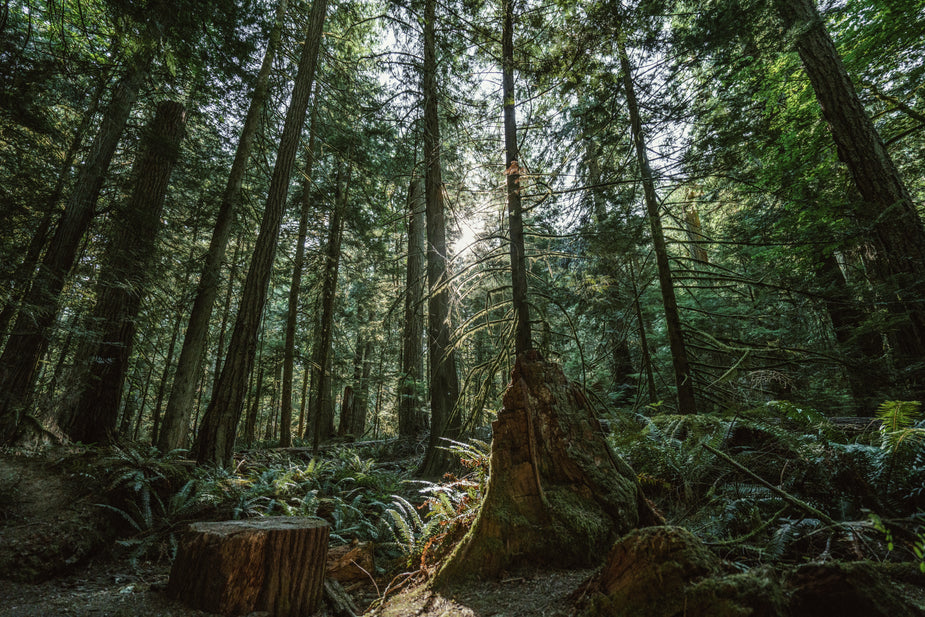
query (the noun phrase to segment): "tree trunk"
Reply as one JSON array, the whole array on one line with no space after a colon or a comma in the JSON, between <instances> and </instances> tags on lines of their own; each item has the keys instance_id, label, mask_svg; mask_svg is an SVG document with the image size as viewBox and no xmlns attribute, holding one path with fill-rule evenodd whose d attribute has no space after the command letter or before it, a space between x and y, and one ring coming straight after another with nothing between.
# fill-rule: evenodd
<instances>
[{"instance_id":1,"label":"tree trunk","mask_svg":"<svg viewBox=\"0 0 925 617\"><path fill-rule=\"evenodd\" d=\"M424 192L421 179L412 174L409 191L408 242L402 339L402 353L399 385L398 428L400 437L413 437L425 430L425 421L422 408L421 391L424 383L422 353L424 318L423 304L424 286L424 257L425 209Z\"/></svg>"},{"instance_id":2,"label":"tree trunk","mask_svg":"<svg viewBox=\"0 0 925 617\"><path fill-rule=\"evenodd\" d=\"M313 450L317 452L320 442L329 438L334 434L333 413L329 414L325 399L330 386L330 355L334 324L333 319L341 251L341 245L343 226L343 216L347 202L352 169L348 164L344 180L338 176L336 183L335 205L331 213L327 242L325 250L321 300L321 316L316 335L312 364L314 375L312 382L315 393L311 415L314 420L313 443Z\"/></svg>"},{"instance_id":3,"label":"tree trunk","mask_svg":"<svg viewBox=\"0 0 925 617\"><path fill-rule=\"evenodd\" d=\"M33 233L24 257L10 276L10 285L11 291L8 300L0 314L0 349L4 342L8 327L23 299L28 293L48 240L52 222L71 172L76 156L93 119L99 107L99 100L105 89L107 79L100 78L95 89L90 95L90 104L82 116L81 122L75 132L65 156L55 184L46 199L45 214Z\"/></svg>"},{"instance_id":4,"label":"tree trunk","mask_svg":"<svg viewBox=\"0 0 925 617\"><path fill-rule=\"evenodd\" d=\"M74 441L107 443L113 440L129 360L133 347L137 318L143 297L147 290L150 270L155 255L156 241L161 225L161 216L170 176L179 154L179 146L185 131L186 113L182 104L170 100L158 104L153 121L148 125L146 137L133 171L136 184L130 200L119 213L114 225L114 236L104 253L96 304L93 311L93 321L99 324L102 336L98 345L88 358L78 358L78 362L89 362L91 366L66 432Z\"/></svg>"},{"instance_id":5,"label":"tree trunk","mask_svg":"<svg viewBox=\"0 0 925 617\"><path fill-rule=\"evenodd\" d=\"M301 396L300 403L300 409L297 435L300 437L304 437L305 423L305 414L307 405L308 391L308 387L310 380L310 370L306 367L303 366L303 375Z\"/></svg>"},{"instance_id":6,"label":"tree trunk","mask_svg":"<svg viewBox=\"0 0 925 617\"><path fill-rule=\"evenodd\" d=\"M171 371L174 354L182 320L182 314L178 314L176 318L171 332L171 336L162 374L158 386L152 420L151 443L156 444L159 431L163 399L166 389L166 385Z\"/></svg>"},{"instance_id":7,"label":"tree trunk","mask_svg":"<svg viewBox=\"0 0 925 617\"><path fill-rule=\"evenodd\" d=\"M353 436L352 427L352 415L354 408L354 403L355 399L354 390L352 386L348 384L344 388L341 401L341 411L340 420L337 433L339 437L343 437L349 434Z\"/></svg>"},{"instance_id":8,"label":"tree trunk","mask_svg":"<svg viewBox=\"0 0 925 617\"><path fill-rule=\"evenodd\" d=\"M159 448L163 453L180 447L187 435L195 388L206 351L208 332L214 304L220 283L221 269L234 220L236 207L241 195L243 181L262 113L269 94L269 78L279 45L286 12L287 0L279 0L274 23L239 140L232 165L221 200L213 233L203 266L185 335L158 443ZM300 121L295 131L301 132ZM285 180L288 184L290 165Z\"/></svg>"},{"instance_id":9,"label":"tree trunk","mask_svg":"<svg viewBox=\"0 0 925 617\"><path fill-rule=\"evenodd\" d=\"M600 562L602 550L622 535L641 524L650 524L655 518L643 499L634 471L611 451L581 387L568 381L557 364L544 362L536 350L519 355L493 429L490 479L480 511L472 527L436 575L435 585L447 585L470 576L489 577L519 565L592 566Z\"/></svg>"},{"instance_id":10,"label":"tree trunk","mask_svg":"<svg viewBox=\"0 0 925 617\"><path fill-rule=\"evenodd\" d=\"M167 584L167 595L197 609L229 615L264 612L276 617L299 617L313 614L319 607L325 570L329 531L328 523L314 518L294 517L265 517L254 520L194 523L182 538Z\"/></svg>"},{"instance_id":11,"label":"tree trunk","mask_svg":"<svg viewBox=\"0 0 925 617\"><path fill-rule=\"evenodd\" d=\"M845 164L863 200L863 206L853 212L870 244L868 263L870 272L885 289L880 293L895 321L889 333L898 367L907 371L917 393L925 386L925 365L921 362L925 354L925 230L912 199L881 138L857 95L839 54L827 32L813 0L775 0L775 6L785 26L792 32L796 47L832 135L839 157Z\"/></svg>"},{"instance_id":12,"label":"tree trunk","mask_svg":"<svg viewBox=\"0 0 925 617\"><path fill-rule=\"evenodd\" d=\"M515 320L515 354L518 355L532 348L531 329L527 296L527 282L524 233L521 197L521 181L516 130L515 101L513 63L513 10L514 0L503 0L502 56L504 128L505 142L505 168L509 222L513 309Z\"/></svg>"},{"instance_id":13,"label":"tree trunk","mask_svg":"<svg viewBox=\"0 0 925 617\"><path fill-rule=\"evenodd\" d=\"M696 414L696 407L692 375L689 364L672 280L668 254L660 217L658 198L656 192L653 174L649 164L644 137L642 131L642 122L635 94L631 67L625 45L625 35L621 30L618 34L618 50L636 154L641 175L650 226L660 285L676 383L678 402L678 412L682 414Z\"/></svg>"},{"instance_id":14,"label":"tree trunk","mask_svg":"<svg viewBox=\"0 0 925 617\"><path fill-rule=\"evenodd\" d=\"M168 350L161 378L158 385L155 406L152 416L151 444L157 446L161 422L164 397L167 391L167 385L171 372L178 337L184 318L184 308L185 302L181 300L175 307L177 314L173 324ZM186 273L184 279L182 289L188 289L193 272L199 236L198 226L193 236L192 247L188 256Z\"/></svg>"},{"instance_id":15,"label":"tree trunk","mask_svg":"<svg viewBox=\"0 0 925 617\"><path fill-rule=\"evenodd\" d=\"M260 230L244 286L228 351L219 382L204 416L193 449L199 463L210 462L224 465L231 463L237 427L243 408L249 376L253 366L258 328L265 302L292 171L301 138L301 134L310 97L322 34L322 29L328 0L314 0L289 108L287 112Z\"/></svg>"},{"instance_id":16,"label":"tree trunk","mask_svg":"<svg viewBox=\"0 0 925 617\"><path fill-rule=\"evenodd\" d=\"M709 260L708 255L703 245L705 238L702 232L702 226L696 204L692 202L684 206L684 225L688 241L688 250L691 258L699 264L708 264Z\"/></svg>"},{"instance_id":17,"label":"tree trunk","mask_svg":"<svg viewBox=\"0 0 925 617\"><path fill-rule=\"evenodd\" d=\"M856 413L865 416L872 416L881 402L889 398L890 380L884 363L882 338L881 334L865 323L866 317L848 285L834 255L830 253L820 260L819 277L821 283L826 286L824 305L831 320L836 341L841 351L851 392L857 406Z\"/></svg>"},{"instance_id":18,"label":"tree trunk","mask_svg":"<svg viewBox=\"0 0 925 617\"><path fill-rule=\"evenodd\" d=\"M57 317L59 298L67 277L75 261L79 245L93 217L95 206L114 153L140 89L148 73L152 58L151 54L144 52L130 60L125 74L114 88L113 95L57 227L30 289L23 302L23 306L35 307L30 311L21 311L0 357L0 444L15 442L18 427L35 384L38 367L49 341L49 332Z\"/></svg>"},{"instance_id":19,"label":"tree trunk","mask_svg":"<svg viewBox=\"0 0 925 617\"><path fill-rule=\"evenodd\" d=\"M279 409L279 397L281 389L282 369L282 365L277 356L273 358L276 365L275 376L273 380L273 386L271 398L271 403L267 415L267 421L264 441L268 443L275 437L276 433L277 421Z\"/></svg>"},{"instance_id":20,"label":"tree trunk","mask_svg":"<svg viewBox=\"0 0 925 617\"><path fill-rule=\"evenodd\" d=\"M127 390L119 421L117 434L122 438L130 437L131 430L136 409L138 408L136 391L138 390L138 383L140 378L141 368L141 360L137 357L131 372L131 376L127 380ZM146 389L152 378L154 367L150 364L148 364L145 376L145 383L141 389Z\"/></svg>"},{"instance_id":21,"label":"tree trunk","mask_svg":"<svg viewBox=\"0 0 925 617\"><path fill-rule=\"evenodd\" d=\"M213 373L212 393L216 391L220 377L225 348L225 341L228 323L231 312L232 300L235 295L239 269L239 254L244 242L240 235L236 243L226 284L226 292L223 305L221 321L218 334L218 340L215 347L215 359Z\"/></svg>"},{"instance_id":22,"label":"tree trunk","mask_svg":"<svg viewBox=\"0 0 925 617\"><path fill-rule=\"evenodd\" d=\"M369 397L369 387L372 368L373 342L367 339L363 352L362 370L358 386L354 404L353 419L353 433L358 439L362 437L366 431Z\"/></svg>"},{"instance_id":23,"label":"tree trunk","mask_svg":"<svg viewBox=\"0 0 925 617\"><path fill-rule=\"evenodd\" d=\"M425 0L423 31L424 55L422 80L424 128L425 192L426 213L428 301L428 339L430 370L431 432L424 460L418 474L427 477L440 477L452 463L448 454L443 448L442 437L454 438L458 436L461 421L457 408L459 386L454 349L451 344L453 334L450 307L450 279L448 267L445 217L440 152L441 147L436 86L436 42L435 37L436 13L436 0Z\"/></svg>"},{"instance_id":24,"label":"tree trunk","mask_svg":"<svg viewBox=\"0 0 925 617\"><path fill-rule=\"evenodd\" d=\"M314 162L314 138L316 130L316 117L318 90L316 86L315 96L316 100L311 117L301 200L301 207L296 250L289 293L285 333L283 369L280 447L290 447L292 443L291 431L292 417L292 390L294 366L296 325L298 313L299 298L304 260L308 221L312 203L311 199L312 173Z\"/></svg>"},{"instance_id":25,"label":"tree trunk","mask_svg":"<svg viewBox=\"0 0 925 617\"><path fill-rule=\"evenodd\" d=\"M634 308L639 332L641 354L642 358L641 363L645 370L649 401L651 403L655 403L658 399L651 358L648 343L644 318L642 313L633 260L630 260L629 264L632 287Z\"/></svg>"},{"instance_id":26,"label":"tree trunk","mask_svg":"<svg viewBox=\"0 0 925 617\"><path fill-rule=\"evenodd\" d=\"M264 378L264 368L263 363L259 363L259 367L257 373L255 386L252 395L251 404L248 410L245 420L245 431L244 440L247 448L252 448L256 435L256 428L260 402L262 394Z\"/></svg>"},{"instance_id":27,"label":"tree trunk","mask_svg":"<svg viewBox=\"0 0 925 617\"><path fill-rule=\"evenodd\" d=\"M131 433L131 435L124 435L125 438L137 441L140 428L143 418L143 414L149 390L153 376L153 366L151 371L149 369L141 395L141 399L139 403L137 415L135 417L135 423Z\"/></svg>"}]
</instances>

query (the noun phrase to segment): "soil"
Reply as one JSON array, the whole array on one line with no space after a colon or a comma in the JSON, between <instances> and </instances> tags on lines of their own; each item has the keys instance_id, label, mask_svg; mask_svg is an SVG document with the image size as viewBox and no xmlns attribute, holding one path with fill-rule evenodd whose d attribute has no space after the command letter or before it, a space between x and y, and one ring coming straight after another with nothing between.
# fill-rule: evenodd
<instances>
[{"instance_id":1,"label":"soil","mask_svg":"<svg viewBox=\"0 0 925 617\"><path fill-rule=\"evenodd\" d=\"M112 557L92 561L70 574L36 584L0 581L0 616L9 617L215 617L212 613L191 609L166 597L164 592L169 572L167 564L140 564L134 569L126 558ZM382 617L562 617L571 614L570 594L592 573L588 570L570 571L520 572L495 582L479 583L460 587L447 596L436 594L420 586L391 595L381 608L371 610L363 614ZM361 609L377 603L374 589L363 589L370 594L358 598ZM333 613L325 606L316 617L333 617Z\"/></svg>"}]
</instances>

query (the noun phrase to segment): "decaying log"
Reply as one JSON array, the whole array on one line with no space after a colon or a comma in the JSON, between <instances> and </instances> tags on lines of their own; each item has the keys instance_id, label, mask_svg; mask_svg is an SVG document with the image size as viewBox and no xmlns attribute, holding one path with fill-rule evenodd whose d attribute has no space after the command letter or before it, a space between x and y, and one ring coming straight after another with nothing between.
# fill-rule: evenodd
<instances>
[{"instance_id":1,"label":"decaying log","mask_svg":"<svg viewBox=\"0 0 925 617\"><path fill-rule=\"evenodd\" d=\"M336 579L326 579L324 582L324 596L334 613L338 617L357 617L360 612L350 596L344 589Z\"/></svg>"},{"instance_id":2,"label":"decaying log","mask_svg":"<svg viewBox=\"0 0 925 617\"><path fill-rule=\"evenodd\" d=\"M167 594L195 608L226 615L238 615L264 610L275 617L295 617L314 613L321 601L329 532L329 525L320 519L293 517L266 517L253 520L193 523L183 537L168 580Z\"/></svg>"},{"instance_id":3,"label":"decaying log","mask_svg":"<svg viewBox=\"0 0 925 617\"><path fill-rule=\"evenodd\" d=\"M437 574L436 585L450 584L466 576L491 577L515 565L546 563L580 566L597 565L616 538L639 525L654 522L655 517L643 499L634 471L610 450L582 389L568 381L557 364L545 362L537 352L526 352L517 359L510 384L503 397L503 408L493 426L490 480L480 512L470 531Z\"/></svg>"},{"instance_id":4,"label":"decaying log","mask_svg":"<svg viewBox=\"0 0 925 617\"><path fill-rule=\"evenodd\" d=\"M374 545L370 542L360 542L355 540L350 544L330 548L327 555L326 576L342 583L360 580L364 580L368 582L375 567L374 558Z\"/></svg>"}]
</instances>

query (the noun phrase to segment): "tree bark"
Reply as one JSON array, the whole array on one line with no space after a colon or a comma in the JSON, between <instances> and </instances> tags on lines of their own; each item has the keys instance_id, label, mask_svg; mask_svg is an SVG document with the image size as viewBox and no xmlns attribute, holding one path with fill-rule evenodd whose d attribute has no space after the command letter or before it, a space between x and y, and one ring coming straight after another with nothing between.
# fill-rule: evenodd
<instances>
[{"instance_id":1,"label":"tree bark","mask_svg":"<svg viewBox=\"0 0 925 617\"><path fill-rule=\"evenodd\" d=\"M881 402L889 397L890 378L884 365L882 335L865 322L867 317L848 285L834 255L830 253L821 260L819 268L819 282L826 286L824 304L832 323L835 338L843 358L850 390L857 405L856 413L863 416L872 416Z\"/></svg>"},{"instance_id":2,"label":"tree bark","mask_svg":"<svg viewBox=\"0 0 925 617\"><path fill-rule=\"evenodd\" d=\"M339 437L346 437L348 434L353 435L352 428L352 415L354 408L354 403L355 397L353 387L349 384L344 387L341 400L341 411L340 420L337 433Z\"/></svg>"},{"instance_id":3,"label":"tree bark","mask_svg":"<svg viewBox=\"0 0 925 617\"><path fill-rule=\"evenodd\" d=\"M595 565L601 560L601 549L640 524L651 524L655 517L643 499L634 471L611 451L581 387L568 381L557 364L544 362L536 350L519 355L497 419L492 426L491 477L476 521L434 578L437 586L450 585L467 577L490 577L519 565L553 564L557 567Z\"/></svg>"},{"instance_id":4,"label":"tree bark","mask_svg":"<svg viewBox=\"0 0 925 617\"><path fill-rule=\"evenodd\" d=\"M679 414L696 414L696 406L692 375L688 360L671 273L668 254L660 217L658 200L652 171L649 163L638 104L636 99L631 67L625 44L625 35L621 30L618 34L618 49L634 144L641 175L659 278L677 391Z\"/></svg>"},{"instance_id":5,"label":"tree bark","mask_svg":"<svg viewBox=\"0 0 925 617\"><path fill-rule=\"evenodd\" d=\"M161 414L164 396L173 361L182 320L182 314L178 314L174 322L169 343L166 357L164 363L164 368L158 386L152 420L151 441L152 445L156 444L160 427Z\"/></svg>"},{"instance_id":6,"label":"tree bark","mask_svg":"<svg viewBox=\"0 0 925 617\"><path fill-rule=\"evenodd\" d=\"M255 440L257 420L261 396L262 396L265 370L262 362L260 362L252 395L251 404L248 410L245 420L245 431L244 440L247 448L251 448Z\"/></svg>"},{"instance_id":7,"label":"tree bark","mask_svg":"<svg viewBox=\"0 0 925 617\"><path fill-rule=\"evenodd\" d=\"M333 410L330 414L325 398L330 387L330 355L334 324L333 319L341 251L341 244L343 228L343 217L348 197L352 169L348 164L344 179L337 177L335 203L332 211L324 257L324 267L322 283L321 316L314 347L312 364L314 375L312 382L315 391L311 416L314 420L313 449L316 453L320 443L334 435Z\"/></svg>"},{"instance_id":8,"label":"tree bark","mask_svg":"<svg viewBox=\"0 0 925 617\"><path fill-rule=\"evenodd\" d=\"M123 76L114 88L111 99L78 177L32 285L23 302L23 306L35 307L30 311L20 311L0 359L0 445L15 441L18 428L35 384L39 364L49 343L49 332L57 317L59 300L66 278L74 264L80 243L92 220L96 203L113 156L141 87L148 74L153 55L145 50L130 60Z\"/></svg>"},{"instance_id":9,"label":"tree bark","mask_svg":"<svg viewBox=\"0 0 925 617\"><path fill-rule=\"evenodd\" d=\"M423 302L424 298L425 212L424 192L421 179L413 174L409 186L408 247L404 304L401 369L399 381L399 404L398 408L399 436L410 437L421 433L426 427L422 408L421 391L424 381L422 355L424 320Z\"/></svg>"},{"instance_id":10,"label":"tree bark","mask_svg":"<svg viewBox=\"0 0 925 617\"><path fill-rule=\"evenodd\" d=\"M651 358L647 338L645 321L643 316L639 297L640 293L637 286L635 270L632 259L629 264L632 288L634 308L640 340L641 357L642 355L641 363L645 370L649 401L651 403L655 403L658 399Z\"/></svg>"},{"instance_id":11,"label":"tree bark","mask_svg":"<svg viewBox=\"0 0 925 617\"><path fill-rule=\"evenodd\" d=\"M327 4L327 0L314 0L291 99L285 122L262 221L249 270L244 285L239 308L220 379L203 419L193 449L198 461L226 465L231 462L238 423L243 409L249 376L253 366L258 329L265 302L289 185L313 84Z\"/></svg>"},{"instance_id":12,"label":"tree bark","mask_svg":"<svg viewBox=\"0 0 925 617\"><path fill-rule=\"evenodd\" d=\"M232 165L221 200L212 237L204 262L179 359L158 442L159 449L164 453L182 446L187 435L195 388L206 351L208 332L214 304L219 289L221 270L242 190L242 185L264 107L269 95L269 78L280 42L288 0L279 0L274 23L255 85Z\"/></svg>"},{"instance_id":13,"label":"tree bark","mask_svg":"<svg viewBox=\"0 0 925 617\"><path fill-rule=\"evenodd\" d=\"M230 615L265 612L275 617L299 617L312 614L318 609L322 595L329 533L328 523L314 518L294 517L264 517L255 520L193 523L182 538L167 584L167 595L198 609Z\"/></svg>"},{"instance_id":14,"label":"tree bark","mask_svg":"<svg viewBox=\"0 0 925 617\"><path fill-rule=\"evenodd\" d=\"M527 280L521 192L521 180L516 129L514 81L513 34L513 24L514 0L503 0L503 9L502 48L502 71L505 149L505 168L509 222L513 312L515 317L515 354L520 354L532 348L531 329L527 296Z\"/></svg>"},{"instance_id":15,"label":"tree bark","mask_svg":"<svg viewBox=\"0 0 925 617\"><path fill-rule=\"evenodd\" d=\"M232 300L235 295L239 269L239 254L244 243L243 239L239 235L232 258L229 274L226 283L226 291L221 314L222 314L215 351L212 392L217 389L220 377L225 348L225 341L229 318L231 314Z\"/></svg>"},{"instance_id":16,"label":"tree bark","mask_svg":"<svg viewBox=\"0 0 925 617\"><path fill-rule=\"evenodd\" d=\"M5 339L8 325L14 316L22 300L29 291L38 266L42 257L42 253L48 243L48 238L58 205L70 176L74 161L99 106L99 101L105 90L107 79L101 77L90 96L90 105L85 111L65 155L56 181L46 200L45 212L41 221L34 231L24 257L10 276L11 293L7 302L0 314L0 349Z\"/></svg>"},{"instance_id":17,"label":"tree bark","mask_svg":"<svg viewBox=\"0 0 925 617\"><path fill-rule=\"evenodd\" d=\"M297 436L304 437L305 423L305 414L307 405L308 391L308 387L310 380L310 370L306 367L303 366L302 385L300 404L300 409Z\"/></svg>"},{"instance_id":18,"label":"tree bark","mask_svg":"<svg viewBox=\"0 0 925 617\"><path fill-rule=\"evenodd\" d=\"M302 191L297 243L289 293L285 332L283 368L280 447L290 447L292 443L291 427L292 421L292 392L294 365L295 337L302 273L304 267L305 245L307 233L308 219L312 205L311 194L314 159L314 140L316 129L316 116L318 91L316 86L316 102L311 117Z\"/></svg>"},{"instance_id":19,"label":"tree bark","mask_svg":"<svg viewBox=\"0 0 925 617\"><path fill-rule=\"evenodd\" d=\"M179 154L179 146L185 132L186 114L183 104L165 100L158 105L133 171L136 184L130 200L118 214L113 237L104 253L96 304L93 311L93 323L99 324L102 337L89 357L76 360L90 364L89 374L81 387L81 393L66 431L73 440L88 443L109 443L114 439L124 382L135 337L136 321L144 295L147 291L150 271L154 256L169 179Z\"/></svg>"},{"instance_id":20,"label":"tree bark","mask_svg":"<svg viewBox=\"0 0 925 617\"><path fill-rule=\"evenodd\" d=\"M364 346L362 357L362 370L356 391L356 395L354 403L353 420L353 434L359 439L365 434L367 420L369 397L369 389L372 367L373 345L372 340L367 339Z\"/></svg>"},{"instance_id":21,"label":"tree bark","mask_svg":"<svg viewBox=\"0 0 925 617\"><path fill-rule=\"evenodd\" d=\"M874 125L859 98L839 54L827 32L813 0L775 0L775 5L785 27L791 31L797 49L835 143L839 158L844 162L863 201L863 206L853 211L870 245L868 261L869 271L885 289L880 293L895 321L889 332L897 366L905 371L914 383L913 390L918 393L925 387L925 301L925 230L912 198Z\"/></svg>"},{"instance_id":22,"label":"tree bark","mask_svg":"<svg viewBox=\"0 0 925 617\"><path fill-rule=\"evenodd\" d=\"M436 0L425 0L423 31L424 55L422 80L424 127L425 193L426 212L428 301L428 339L430 370L431 431L425 458L418 474L427 477L440 477L448 468L451 462L447 452L442 449L442 437L458 437L461 420L457 409L459 386L454 349L451 344L453 330L450 307L450 287L440 151L441 147L436 86Z\"/></svg>"}]
</instances>

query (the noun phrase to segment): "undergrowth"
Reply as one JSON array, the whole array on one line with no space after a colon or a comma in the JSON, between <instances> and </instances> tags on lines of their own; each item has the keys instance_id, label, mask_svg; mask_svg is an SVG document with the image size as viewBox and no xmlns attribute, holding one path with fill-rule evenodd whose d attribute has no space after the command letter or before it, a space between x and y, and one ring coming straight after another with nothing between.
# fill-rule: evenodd
<instances>
[{"instance_id":1,"label":"undergrowth","mask_svg":"<svg viewBox=\"0 0 925 617\"><path fill-rule=\"evenodd\" d=\"M447 442L447 448L460 458L468 472L463 478L447 477L443 483L431 483L412 479L411 472L417 464L380 463L346 446L324 458L297 460L274 452L251 453L232 469L194 466L181 450L162 455L149 446L123 446L106 451L95 468L108 488L109 502L98 504L122 522L125 537L118 542L130 550L131 559L173 559L180 535L187 523L197 520L240 519L267 516L300 516L321 518L329 522L332 546L356 541L374 542L382 563L423 564L436 553L441 541L468 527L475 514L487 481L488 445L483 442Z\"/></svg>"},{"instance_id":2,"label":"undergrowth","mask_svg":"<svg viewBox=\"0 0 925 617\"><path fill-rule=\"evenodd\" d=\"M610 443L634 467L644 491L671 523L688 527L727 558L745 568L758 564L781 561L795 563L811 559L868 558L922 561L919 543L925 535L925 436L918 402L886 401L877 414L880 429L847 434L836 428L820 413L777 400L759 408L728 415L662 415L621 418ZM765 482L734 468L710 449L727 454ZM885 550L884 528L905 539L891 550ZM794 499L787 501L773 486ZM872 515L882 524L874 526Z\"/></svg>"},{"instance_id":3,"label":"undergrowth","mask_svg":"<svg viewBox=\"0 0 925 617\"><path fill-rule=\"evenodd\" d=\"M612 416L610 444L635 470L645 493L671 524L687 527L731 563L745 569L761 564L826 559L869 559L915 561L925 570L925 425L918 402L888 401L879 407L877 429L842 432L818 412L781 401L733 414ZM250 451L233 470L197 467L179 451L162 456L149 447L127 446L106 452L99 467L111 496L102 506L125 524L127 545L134 559L172 558L179 533L189 521L281 515L319 517L330 523L332 543L374 542L380 574L398 568L425 573L442 559L473 523L488 481L489 444L479 441L447 442L446 447L461 461L464 472L433 484L412 478L418 459L377 461L377 454L345 446L322 457L301 460L279 453Z\"/></svg>"}]
</instances>

